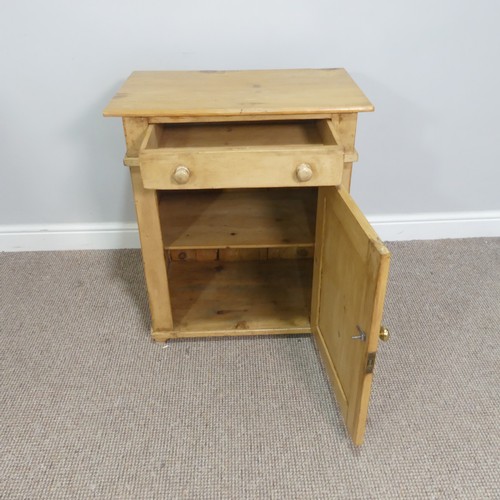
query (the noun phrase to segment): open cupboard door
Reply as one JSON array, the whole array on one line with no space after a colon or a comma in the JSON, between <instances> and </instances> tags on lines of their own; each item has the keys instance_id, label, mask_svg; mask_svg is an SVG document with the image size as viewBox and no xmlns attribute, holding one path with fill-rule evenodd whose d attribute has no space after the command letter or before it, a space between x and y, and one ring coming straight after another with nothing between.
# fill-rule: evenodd
<instances>
[{"instance_id":1,"label":"open cupboard door","mask_svg":"<svg viewBox=\"0 0 500 500\"><path fill-rule=\"evenodd\" d=\"M380 328L389 267L390 254L344 187L319 187L311 323L316 342L329 376L349 434L356 445L360 445L363 441L374 366Z\"/></svg>"}]
</instances>

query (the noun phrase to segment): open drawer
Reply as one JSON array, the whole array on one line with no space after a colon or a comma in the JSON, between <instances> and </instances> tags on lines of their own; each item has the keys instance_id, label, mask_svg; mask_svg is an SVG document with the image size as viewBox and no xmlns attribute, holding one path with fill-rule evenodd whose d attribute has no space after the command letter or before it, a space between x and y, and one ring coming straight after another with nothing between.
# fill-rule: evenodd
<instances>
[{"instance_id":1,"label":"open drawer","mask_svg":"<svg viewBox=\"0 0 500 500\"><path fill-rule=\"evenodd\" d=\"M255 187L286 187L340 185L344 161L344 150L334 124L329 120L302 120L301 121L212 123L150 124L139 153L139 164L144 187L151 189L197 189Z\"/></svg>"}]
</instances>

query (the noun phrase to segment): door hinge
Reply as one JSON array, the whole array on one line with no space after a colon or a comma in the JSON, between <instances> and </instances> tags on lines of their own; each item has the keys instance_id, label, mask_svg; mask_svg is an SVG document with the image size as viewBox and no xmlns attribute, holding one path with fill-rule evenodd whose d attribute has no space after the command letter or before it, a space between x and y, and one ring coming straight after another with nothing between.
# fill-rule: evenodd
<instances>
[{"instance_id":1,"label":"door hinge","mask_svg":"<svg viewBox=\"0 0 500 500\"><path fill-rule=\"evenodd\" d=\"M373 373L374 369L375 362L376 356L376 352L370 352L372 353L368 353L366 365L365 373L369 374Z\"/></svg>"}]
</instances>

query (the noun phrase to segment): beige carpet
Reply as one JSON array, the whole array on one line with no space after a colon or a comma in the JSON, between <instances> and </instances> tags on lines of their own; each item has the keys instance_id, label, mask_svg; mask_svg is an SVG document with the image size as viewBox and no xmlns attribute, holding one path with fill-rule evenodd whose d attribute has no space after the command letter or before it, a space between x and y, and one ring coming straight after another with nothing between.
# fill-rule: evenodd
<instances>
[{"instance_id":1,"label":"beige carpet","mask_svg":"<svg viewBox=\"0 0 500 500\"><path fill-rule=\"evenodd\" d=\"M174 341L166 348L149 340L147 303L138 250L0 254L0 416L0 497L4 499L109 498L125 499L272 498L280 499L387 498L500 498L500 238L392 243L393 261L385 320L393 335L391 341L379 348L365 445L355 450L346 435L310 336Z\"/></svg>"}]
</instances>

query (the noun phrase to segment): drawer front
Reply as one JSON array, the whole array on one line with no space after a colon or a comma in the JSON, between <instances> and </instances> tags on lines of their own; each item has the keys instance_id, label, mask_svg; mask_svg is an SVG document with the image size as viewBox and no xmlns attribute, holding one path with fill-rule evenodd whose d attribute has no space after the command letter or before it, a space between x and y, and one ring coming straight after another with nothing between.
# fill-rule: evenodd
<instances>
[{"instance_id":1,"label":"drawer front","mask_svg":"<svg viewBox=\"0 0 500 500\"><path fill-rule=\"evenodd\" d=\"M330 151L318 147L316 150L279 150L257 151L201 151L181 154L173 153L155 154L140 158L140 169L144 187L154 189L195 189L251 187L281 187L306 186L339 185L342 177L343 157L335 151Z\"/></svg>"},{"instance_id":2,"label":"drawer front","mask_svg":"<svg viewBox=\"0 0 500 500\"><path fill-rule=\"evenodd\" d=\"M195 127L178 130L170 130L157 124L150 125L139 155L139 164L144 187L151 189L197 189L261 187L287 187L341 185L345 149L332 137L324 136L331 129L325 126L323 121L316 136L316 126L297 124L271 126L267 125L242 126L238 129L224 128Z\"/></svg>"}]
</instances>

